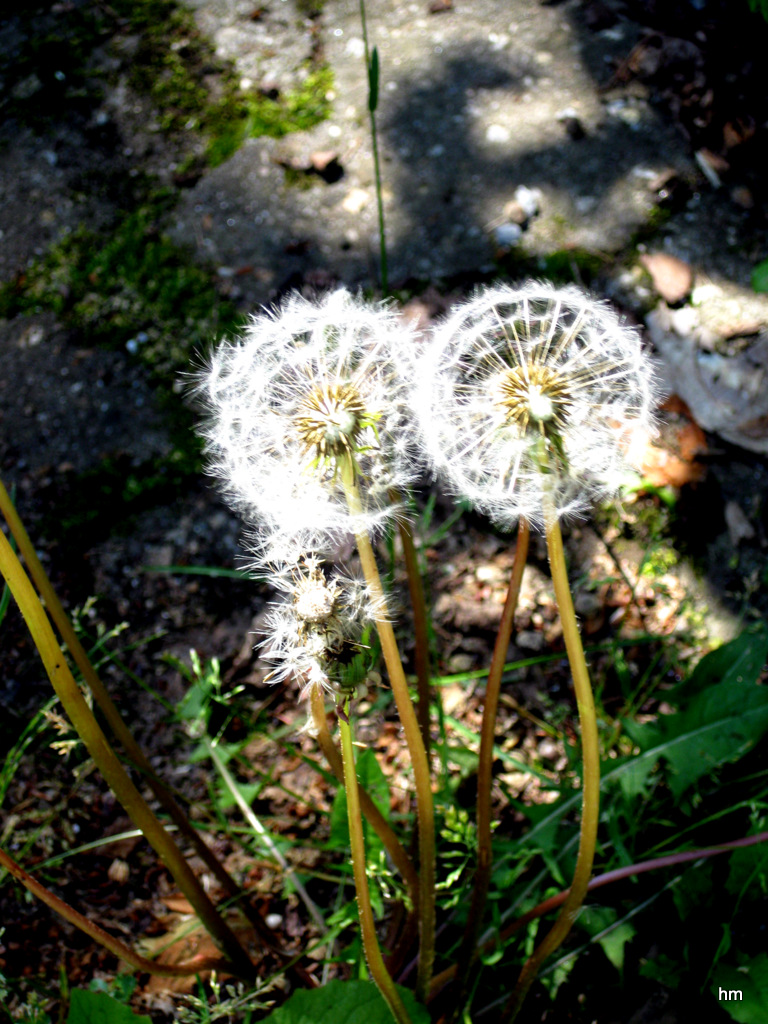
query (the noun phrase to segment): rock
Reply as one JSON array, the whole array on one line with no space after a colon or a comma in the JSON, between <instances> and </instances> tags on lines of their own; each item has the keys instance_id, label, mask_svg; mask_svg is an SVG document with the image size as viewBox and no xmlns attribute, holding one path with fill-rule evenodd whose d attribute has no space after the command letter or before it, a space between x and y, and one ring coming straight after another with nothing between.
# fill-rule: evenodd
<instances>
[{"instance_id":1,"label":"rock","mask_svg":"<svg viewBox=\"0 0 768 1024\"><path fill-rule=\"evenodd\" d=\"M693 282L693 273L691 267L682 260L670 254L663 253L642 254L640 261L650 275L655 289L660 296L670 305L675 305L681 302L687 297L691 290Z\"/></svg>"},{"instance_id":2,"label":"rock","mask_svg":"<svg viewBox=\"0 0 768 1024\"><path fill-rule=\"evenodd\" d=\"M497 226L493 231L494 239L497 245L502 248L511 248L519 242L523 234L523 228L517 223L509 222Z\"/></svg>"},{"instance_id":3,"label":"rock","mask_svg":"<svg viewBox=\"0 0 768 1024\"><path fill-rule=\"evenodd\" d=\"M696 422L705 429L716 433L729 442L755 452L768 454L768 374L761 334L754 342L731 354L714 351L702 351L699 339L701 310L688 308L675 312L663 306L647 314L646 321L651 339L663 363L664 381L669 391L676 392L687 404ZM675 313L692 312L697 322L683 322Z\"/></svg>"},{"instance_id":4,"label":"rock","mask_svg":"<svg viewBox=\"0 0 768 1024\"><path fill-rule=\"evenodd\" d=\"M746 210L750 210L754 208L755 204L754 196L747 186L741 185L733 188L730 193L732 201L738 206Z\"/></svg>"},{"instance_id":5,"label":"rock","mask_svg":"<svg viewBox=\"0 0 768 1024\"><path fill-rule=\"evenodd\" d=\"M362 189L355 187L346 195L341 205L346 212L356 214L360 213L370 200L370 196L368 192Z\"/></svg>"},{"instance_id":6,"label":"rock","mask_svg":"<svg viewBox=\"0 0 768 1024\"><path fill-rule=\"evenodd\" d=\"M727 502L724 508L724 516L733 547L737 547L742 540L751 540L755 535L755 530L744 512L741 508L735 501L732 500Z\"/></svg>"}]
</instances>

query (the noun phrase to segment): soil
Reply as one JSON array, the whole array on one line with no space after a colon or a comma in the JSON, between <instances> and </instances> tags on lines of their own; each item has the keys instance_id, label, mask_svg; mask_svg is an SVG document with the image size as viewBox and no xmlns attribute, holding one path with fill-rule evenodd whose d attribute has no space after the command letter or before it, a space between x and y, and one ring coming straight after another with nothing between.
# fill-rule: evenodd
<instances>
[{"instance_id":1,"label":"soil","mask_svg":"<svg viewBox=\"0 0 768 1024\"><path fill-rule=\"evenodd\" d=\"M308 295L338 282L376 294L381 286L374 176L358 0L275 0L264 7L240 0L188 0L178 32L164 44L188 62L211 104L235 81L242 94L282 98L299 90L313 67L331 67L330 116L306 130L249 138L216 167L207 157L212 130L175 95L169 100L136 78L148 29L135 16L93 0L30 4L0 21L0 291L0 468L59 595L93 640L125 623L111 649L164 700L176 705L188 686L168 657L220 658L227 686L243 685L249 712L267 702L283 725L302 724L290 695L269 686L252 643L270 594L261 582L184 573L180 569L242 566L241 526L202 474L180 376L199 350L249 312L298 288ZM768 126L764 54L768 25L738 0L565 0L488 0L398 3L369 4L368 33L382 66L378 111L390 289L409 315L425 325L478 285L496 277L572 279L611 301L642 328L669 389L661 457L650 469L660 494L673 494L673 513L654 495L570 532L569 552L586 633L599 641L622 606L626 625L684 637L691 651L728 637L767 611L765 554L768 525L768 299L752 289L752 271L768 254L768 204L762 160ZM427 546L443 672L467 672L487 663L510 560L507 541L467 514L448 536ZM30 864L71 843L125 831L120 809L90 773L76 779L44 748L15 773L2 808L6 837L24 816ZM54 875L72 902L134 935L156 927L171 886L145 847L104 849L76 871ZM14 978L35 964L52 982L63 962L73 986L115 968L113 961L6 885L0 893L0 968ZM164 306L153 290L151 306L119 260L109 281L91 268L82 281L67 264L67 251L83 266L108 248L132 212L152 208L137 248L166 245L156 276L178 261L211 291L210 317L185 320L189 291ZM151 693L138 690L112 662L104 676L151 756L191 803L206 796L207 777L184 762L190 746ZM31 643L13 607L3 620L0 740L10 750L48 692ZM513 655L547 652L559 639L540 547L524 592ZM672 553L641 600L642 622L620 584L598 585L620 565L635 583L649 547ZM563 666L533 672L512 690L515 702L535 711L542 688L555 700L568 689ZM269 896L265 871L250 864L266 907L282 915L288 948L297 948L298 910ZM454 686L443 695L452 714L477 727L482 694ZM658 993L638 989L619 1021L659 1020ZM546 738L510 711L502 726L520 726L520 742L539 751ZM98 886L112 862L129 858L129 886ZM299 770L296 754L271 751L279 771ZM452 506L438 497L433 522L447 520ZM90 234L84 249L67 249L84 226ZM279 790L263 798L280 821ZM511 779L512 792L530 792L530 779ZM512 804L499 809L505 826L516 823ZM379 727L362 708L363 731ZM663 1020L683 1020L674 1004Z\"/></svg>"}]
</instances>

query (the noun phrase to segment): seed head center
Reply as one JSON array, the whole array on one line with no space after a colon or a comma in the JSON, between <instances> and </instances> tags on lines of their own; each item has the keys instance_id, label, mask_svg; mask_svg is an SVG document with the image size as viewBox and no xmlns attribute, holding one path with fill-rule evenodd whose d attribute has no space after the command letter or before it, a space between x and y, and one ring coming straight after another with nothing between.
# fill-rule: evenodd
<instances>
[{"instance_id":1,"label":"seed head center","mask_svg":"<svg viewBox=\"0 0 768 1024\"><path fill-rule=\"evenodd\" d=\"M363 428L366 410L360 395L353 384L347 382L315 387L304 398L299 408L295 421L300 441L305 450L321 460L339 458L354 451L357 438Z\"/></svg>"},{"instance_id":2,"label":"seed head center","mask_svg":"<svg viewBox=\"0 0 768 1024\"><path fill-rule=\"evenodd\" d=\"M507 424L518 428L522 433L533 432L540 435L560 433L566 424L572 403L572 399L567 377L555 368L538 363L530 363L526 365L516 365L504 371L497 379L495 401L504 413Z\"/></svg>"}]
</instances>

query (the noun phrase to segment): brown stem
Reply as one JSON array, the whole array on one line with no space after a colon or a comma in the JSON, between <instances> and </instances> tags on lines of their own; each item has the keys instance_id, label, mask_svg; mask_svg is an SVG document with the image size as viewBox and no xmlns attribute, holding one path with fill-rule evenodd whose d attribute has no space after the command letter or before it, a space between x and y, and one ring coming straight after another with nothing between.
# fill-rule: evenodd
<instances>
[{"instance_id":1,"label":"brown stem","mask_svg":"<svg viewBox=\"0 0 768 1024\"><path fill-rule=\"evenodd\" d=\"M71 656L81 673L112 732L132 762L141 773L157 798L181 833L193 844L196 852L213 873L229 895L236 898L242 896L242 891L191 823L168 789L159 778L123 720L104 685L92 665L38 557L21 520L11 502L7 491L0 480L0 508L28 568L29 574L44 602L46 608Z\"/></svg>"},{"instance_id":2,"label":"brown stem","mask_svg":"<svg viewBox=\"0 0 768 1024\"><path fill-rule=\"evenodd\" d=\"M430 746L430 671L428 617L423 584L411 526L409 521L400 519L397 524L402 543L413 616L415 648L415 663L417 682L418 701L416 712L426 752L429 758Z\"/></svg>"},{"instance_id":3,"label":"brown stem","mask_svg":"<svg viewBox=\"0 0 768 1024\"><path fill-rule=\"evenodd\" d=\"M742 848L768 841L768 830L752 836L732 841L716 846L667 855L659 858L630 865L604 873L591 879L588 886L589 892L615 882L651 871L693 862ZM478 952L491 952L499 943L503 943L528 923L561 906L569 895L570 889L566 889L540 903L479 946ZM434 999L446 985L450 983L457 974L457 965L454 964L434 977L430 990L429 1000Z\"/></svg>"},{"instance_id":4,"label":"brown stem","mask_svg":"<svg viewBox=\"0 0 768 1024\"><path fill-rule=\"evenodd\" d=\"M245 950L206 894L201 884L169 834L163 827L131 780L111 747L74 679L38 597L5 535L0 530L0 567L29 629L52 685L74 727L107 783L128 814L166 865L177 883L192 905L205 927L232 960L236 973L249 980L255 976L254 966Z\"/></svg>"},{"instance_id":5,"label":"brown stem","mask_svg":"<svg viewBox=\"0 0 768 1024\"><path fill-rule=\"evenodd\" d=\"M458 1014L463 1006L466 996L468 978L477 953L476 946L486 902L492 867L492 831L491 808L492 770L497 711L503 673L528 552L530 529L526 520L522 517L519 522L515 555L508 591L498 630L487 680L480 743L477 786L477 824L478 858L471 901L463 938L457 961L458 987L454 1013Z\"/></svg>"},{"instance_id":6,"label":"brown stem","mask_svg":"<svg viewBox=\"0 0 768 1024\"><path fill-rule=\"evenodd\" d=\"M57 595L2 481L0 479L0 508L26 564L31 578L43 600L46 608L71 656L82 675L113 734L134 766L139 770L154 794L182 835L192 843L195 851L230 897L239 901L242 910L264 945L277 955L287 960L291 955L281 949L278 939L273 930L268 927L259 911L243 898L243 891L202 837L162 780L157 776L148 759L125 724L118 710L92 664L76 633L66 612ZM313 987L315 983L303 968L293 963L289 969L305 987Z\"/></svg>"},{"instance_id":7,"label":"brown stem","mask_svg":"<svg viewBox=\"0 0 768 1024\"><path fill-rule=\"evenodd\" d=\"M160 964L141 956L129 947L81 914L35 879L6 853L0 848L0 865L19 881L35 896L45 903L61 916L107 949L113 954L138 970L166 977L183 977L197 974L202 971L213 970L229 973L238 973L233 965L222 958L200 956L187 963L171 965Z\"/></svg>"}]
</instances>

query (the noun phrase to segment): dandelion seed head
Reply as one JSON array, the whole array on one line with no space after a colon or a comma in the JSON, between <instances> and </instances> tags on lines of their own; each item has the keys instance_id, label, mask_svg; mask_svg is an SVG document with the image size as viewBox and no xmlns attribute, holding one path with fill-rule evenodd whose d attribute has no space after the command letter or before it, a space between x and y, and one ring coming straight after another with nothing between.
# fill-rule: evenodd
<instances>
[{"instance_id":1,"label":"dandelion seed head","mask_svg":"<svg viewBox=\"0 0 768 1024\"><path fill-rule=\"evenodd\" d=\"M623 324L606 304L595 301L577 289L534 282L520 288L503 286L486 290L458 308L436 329L415 402L426 450L434 468L456 494L466 498L502 526L510 527L521 514L534 523L544 523L544 505L556 516L581 514L595 501L614 493L626 472L635 436L652 433L652 412L656 395L653 372L635 330Z\"/></svg>"},{"instance_id":2,"label":"dandelion seed head","mask_svg":"<svg viewBox=\"0 0 768 1024\"><path fill-rule=\"evenodd\" d=\"M279 308L253 317L239 340L220 344L194 382L194 393L207 412L200 431L205 440L209 471L219 479L229 499L250 524L286 540L294 534L310 535L318 550L351 533L376 531L403 510L389 498L391 490L406 491L417 473L407 426L410 415L407 384L402 372L413 335L390 306L366 304L341 289L314 303L294 294ZM361 495L361 509L353 515L347 507L343 486L344 470L350 466Z\"/></svg>"},{"instance_id":3,"label":"dandelion seed head","mask_svg":"<svg viewBox=\"0 0 768 1024\"><path fill-rule=\"evenodd\" d=\"M271 578L274 585L286 595L285 599L272 605L264 625L265 638L260 645L265 659L275 664L268 678L275 682L294 679L299 683L302 699L317 684L330 693L346 692L357 686L366 676L370 667L364 656L368 648L364 640L366 628L376 613L376 606L367 596L368 589L363 582L337 572L328 572L320 558L311 553L300 563L274 570Z\"/></svg>"}]
</instances>

